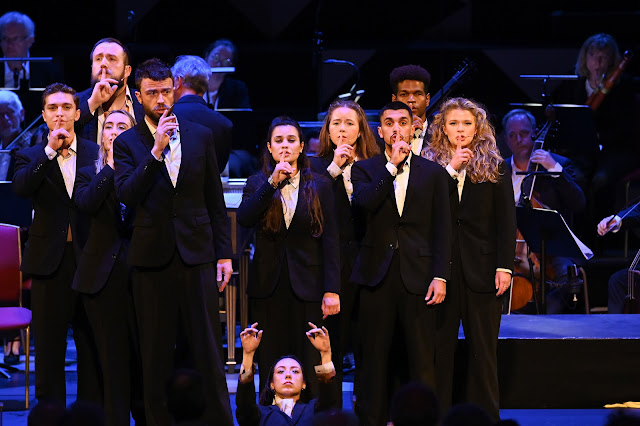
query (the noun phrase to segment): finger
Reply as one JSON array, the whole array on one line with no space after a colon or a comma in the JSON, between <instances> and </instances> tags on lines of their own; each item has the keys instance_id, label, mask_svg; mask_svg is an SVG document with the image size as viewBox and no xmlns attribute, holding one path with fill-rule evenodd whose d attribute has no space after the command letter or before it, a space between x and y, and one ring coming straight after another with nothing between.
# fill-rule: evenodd
<instances>
[{"instance_id":1,"label":"finger","mask_svg":"<svg viewBox=\"0 0 640 426\"><path fill-rule=\"evenodd\" d=\"M103 68L102 71L101 76L101 80L105 80L106 78L106 68Z\"/></svg>"},{"instance_id":2,"label":"finger","mask_svg":"<svg viewBox=\"0 0 640 426\"><path fill-rule=\"evenodd\" d=\"M308 322L308 324L310 327L315 329L318 328L316 325L311 322Z\"/></svg>"},{"instance_id":3,"label":"finger","mask_svg":"<svg viewBox=\"0 0 640 426\"><path fill-rule=\"evenodd\" d=\"M326 337L327 336L328 336L329 333L327 328L324 326L322 326L322 329Z\"/></svg>"}]
</instances>

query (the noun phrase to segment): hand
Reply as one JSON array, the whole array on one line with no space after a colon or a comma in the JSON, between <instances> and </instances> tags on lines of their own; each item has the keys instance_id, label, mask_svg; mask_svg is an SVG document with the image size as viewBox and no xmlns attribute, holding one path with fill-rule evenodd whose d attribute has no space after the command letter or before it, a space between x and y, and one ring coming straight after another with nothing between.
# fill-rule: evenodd
<instances>
[{"instance_id":1,"label":"hand","mask_svg":"<svg viewBox=\"0 0 640 426\"><path fill-rule=\"evenodd\" d=\"M276 185L287 179L291 176L295 175L296 171L296 168L287 162L285 160L284 150L280 155L280 162L276 164L276 166L272 174L272 180Z\"/></svg>"},{"instance_id":2,"label":"hand","mask_svg":"<svg viewBox=\"0 0 640 426\"><path fill-rule=\"evenodd\" d=\"M530 161L541 165L548 170L552 168L556 165L556 161L549 152L542 149L538 149L533 151L531 156Z\"/></svg>"},{"instance_id":3,"label":"hand","mask_svg":"<svg viewBox=\"0 0 640 426\"><path fill-rule=\"evenodd\" d=\"M391 137L393 142L391 155L390 160L397 168L407 158L411 151L411 145L403 140L403 136L401 135L395 134Z\"/></svg>"},{"instance_id":4,"label":"hand","mask_svg":"<svg viewBox=\"0 0 640 426\"><path fill-rule=\"evenodd\" d=\"M263 335L263 330L257 330L258 323L257 322L246 328L240 333L240 336L243 350L243 354L248 355L253 355L259 346Z\"/></svg>"},{"instance_id":5,"label":"hand","mask_svg":"<svg viewBox=\"0 0 640 426\"><path fill-rule=\"evenodd\" d=\"M159 120L155 135L154 146L152 150L155 156L159 158L166 146L169 144L171 135L177 130L178 124L175 115L167 116L168 110L167 108L161 116Z\"/></svg>"},{"instance_id":6,"label":"hand","mask_svg":"<svg viewBox=\"0 0 640 426\"><path fill-rule=\"evenodd\" d=\"M597 226L597 231L600 236L604 235L611 231L616 232L620 229L622 223L622 219L616 215L611 215L601 220Z\"/></svg>"},{"instance_id":7,"label":"hand","mask_svg":"<svg viewBox=\"0 0 640 426\"><path fill-rule=\"evenodd\" d=\"M216 277L218 285L218 291L222 292L228 283L233 271L231 259L219 259L216 266L217 270L217 277Z\"/></svg>"},{"instance_id":8,"label":"hand","mask_svg":"<svg viewBox=\"0 0 640 426\"><path fill-rule=\"evenodd\" d=\"M52 149L56 151L63 149L68 148L72 142L70 133L62 127L62 120L60 117L55 123L54 128L51 132L48 139L48 146Z\"/></svg>"},{"instance_id":9,"label":"hand","mask_svg":"<svg viewBox=\"0 0 640 426\"><path fill-rule=\"evenodd\" d=\"M330 315L334 315L340 313L340 299L338 294L329 292L326 292L323 297L322 304L323 319L325 319Z\"/></svg>"},{"instance_id":10,"label":"hand","mask_svg":"<svg viewBox=\"0 0 640 426\"><path fill-rule=\"evenodd\" d=\"M329 333L326 327L319 328L314 324L308 321L308 324L312 329L306 332L307 337L315 349L319 351L322 359L323 364L331 360L331 345L330 340Z\"/></svg>"},{"instance_id":11,"label":"hand","mask_svg":"<svg viewBox=\"0 0 640 426\"><path fill-rule=\"evenodd\" d=\"M343 167L344 164L353 159L355 152L354 147L350 145L345 143L345 144L340 145L334 150L334 154L333 161L338 167Z\"/></svg>"},{"instance_id":12,"label":"hand","mask_svg":"<svg viewBox=\"0 0 640 426\"><path fill-rule=\"evenodd\" d=\"M505 291L509 288L511 281L511 276L508 272L502 271L496 271L495 280L495 287L497 291L496 296L500 296L505 293Z\"/></svg>"},{"instance_id":13,"label":"hand","mask_svg":"<svg viewBox=\"0 0 640 426\"><path fill-rule=\"evenodd\" d=\"M458 142L457 147L455 151L452 159L450 162L451 167L456 171L460 171L463 165L466 165L473 156L473 152L468 148L462 148L461 144L462 143Z\"/></svg>"},{"instance_id":14,"label":"hand","mask_svg":"<svg viewBox=\"0 0 640 426\"><path fill-rule=\"evenodd\" d=\"M444 301L446 294L446 284L443 280L433 279L428 289L425 299L428 305L440 304Z\"/></svg>"},{"instance_id":15,"label":"hand","mask_svg":"<svg viewBox=\"0 0 640 426\"><path fill-rule=\"evenodd\" d=\"M423 129L424 122L421 117L418 116L414 114L413 117L413 126L414 130L413 135L420 134L422 133Z\"/></svg>"},{"instance_id":16,"label":"hand","mask_svg":"<svg viewBox=\"0 0 640 426\"><path fill-rule=\"evenodd\" d=\"M113 154L113 144L112 144L110 149L107 152L107 164L114 170L115 170Z\"/></svg>"},{"instance_id":17,"label":"hand","mask_svg":"<svg viewBox=\"0 0 640 426\"><path fill-rule=\"evenodd\" d=\"M88 101L89 107L91 111L95 111L99 106L109 101L112 96L118 88L118 80L111 78L107 78L107 71L103 67L100 79L94 86L91 96Z\"/></svg>"}]
</instances>

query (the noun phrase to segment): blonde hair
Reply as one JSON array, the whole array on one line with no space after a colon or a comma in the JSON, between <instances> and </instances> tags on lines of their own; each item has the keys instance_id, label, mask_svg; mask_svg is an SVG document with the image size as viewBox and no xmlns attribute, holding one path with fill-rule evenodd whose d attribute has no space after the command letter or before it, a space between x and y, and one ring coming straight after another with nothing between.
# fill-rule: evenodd
<instances>
[{"instance_id":1,"label":"blonde hair","mask_svg":"<svg viewBox=\"0 0 640 426\"><path fill-rule=\"evenodd\" d=\"M469 147L473 152L473 156L469 161L466 167L466 174L474 183L487 182L497 183L500 175L499 170L499 165L503 160L496 145L495 132L494 128L488 119L486 111L477 103L465 98L458 97L445 101L429 127L430 140L423 152L425 157L445 167L452 159L454 152L453 146L444 132L446 115L452 110L457 109L469 111L475 117L476 125L476 133Z\"/></svg>"},{"instance_id":2,"label":"blonde hair","mask_svg":"<svg viewBox=\"0 0 640 426\"><path fill-rule=\"evenodd\" d=\"M99 145L98 157L95 162L96 174L98 174L107 164L108 157L107 152L104 146L104 139L102 136L100 147ZM119 113L124 115L128 118L130 122L130 126L133 127L136 125L136 120L128 111L124 110L115 110L108 113L107 117L112 114ZM104 127L102 131L104 134ZM106 116L105 119L106 122Z\"/></svg>"}]
</instances>

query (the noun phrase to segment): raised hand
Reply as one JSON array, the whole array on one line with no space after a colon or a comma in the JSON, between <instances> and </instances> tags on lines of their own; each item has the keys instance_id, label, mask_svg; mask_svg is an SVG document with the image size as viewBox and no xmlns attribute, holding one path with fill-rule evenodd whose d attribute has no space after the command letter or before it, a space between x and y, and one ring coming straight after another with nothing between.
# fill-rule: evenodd
<instances>
[{"instance_id":1,"label":"raised hand","mask_svg":"<svg viewBox=\"0 0 640 426\"><path fill-rule=\"evenodd\" d=\"M297 169L285 160L286 152L287 151L283 150L280 153L280 161L276 165L272 174L272 180L276 185L296 174Z\"/></svg>"},{"instance_id":2,"label":"raised hand","mask_svg":"<svg viewBox=\"0 0 640 426\"><path fill-rule=\"evenodd\" d=\"M112 96L118 88L118 80L111 78L107 78L107 72L104 67L101 74L100 79L94 86L90 99L88 100L90 109L93 111L99 106L107 102Z\"/></svg>"},{"instance_id":3,"label":"raised hand","mask_svg":"<svg viewBox=\"0 0 640 426\"><path fill-rule=\"evenodd\" d=\"M402 135L398 133L394 133L391 138L391 140L393 143L392 148L392 152L390 157L390 161L397 167L407 158L411 151L411 145L405 141Z\"/></svg>"},{"instance_id":4,"label":"raised hand","mask_svg":"<svg viewBox=\"0 0 640 426\"><path fill-rule=\"evenodd\" d=\"M468 148L462 148L461 142L458 141L457 146L451 161L450 162L451 167L456 171L460 171L463 166L467 164L469 160L473 157L473 152Z\"/></svg>"},{"instance_id":5,"label":"raised hand","mask_svg":"<svg viewBox=\"0 0 640 426\"><path fill-rule=\"evenodd\" d=\"M178 126L175 115L168 116L169 109L166 109L160 117L156 131L153 151L157 158L162 154L165 147L169 144L171 135L177 130Z\"/></svg>"},{"instance_id":6,"label":"raised hand","mask_svg":"<svg viewBox=\"0 0 640 426\"><path fill-rule=\"evenodd\" d=\"M252 355L256 351L260 344L262 338L263 330L258 330L258 324L257 322L246 328L240 333L240 337L243 349L243 353L248 355Z\"/></svg>"},{"instance_id":7,"label":"raised hand","mask_svg":"<svg viewBox=\"0 0 640 426\"><path fill-rule=\"evenodd\" d=\"M62 127L62 118L58 117L55 123L54 128L51 132L49 136L48 146L53 150L57 151L68 148L72 142L70 133Z\"/></svg>"},{"instance_id":8,"label":"raised hand","mask_svg":"<svg viewBox=\"0 0 640 426\"><path fill-rule=\"evenodd\" d=\"M331 344L330 340L329 333L326 327L319 328L314 324L308 321L308 324L311 328L311 330L307 331L306 334L309 340L315 349L319 351L322 359L323 364L331 360Z\"/></svg>"},{"instance_id":9,"label":"raised hand","mask_svg":"<svg viewBox=\"0 0 640 426\"><path fill-rule=\"evenodd\" d=\"M339 167L343 167L344 164L354 159L355 153L355 148L347 143L339 145L334 151L333 162Z\"/></svg>"}]
</instances>

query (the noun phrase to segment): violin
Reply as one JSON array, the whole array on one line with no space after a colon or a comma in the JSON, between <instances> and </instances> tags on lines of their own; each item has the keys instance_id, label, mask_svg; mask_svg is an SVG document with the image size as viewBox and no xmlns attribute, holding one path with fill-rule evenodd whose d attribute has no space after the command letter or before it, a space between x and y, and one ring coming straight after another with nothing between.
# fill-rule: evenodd
<instances>
[{"instance_id":1,"label":"violin","mask_svg":"<svg viewBox=\"0 0 640 426\"><path fill-rule=\"evenodd\" d=\"M615 69L610 75L589 97L586 102L586 105L590 106L593 111L596 111L606 96L619 79L632 56L633 56L632 52L627 50L624 54L623 58Z\"/></svg>"},{"instance_id":2,"label":"violin","mask_svg":"<svg viewBox=\"0 0 640 426\"><path fill-rule=\"evenodd\" d=\"M535 278L540 272L541 263L536 254L531 252L520 230L516 230L516 251L514 261L514 271L511 292L511 310L519 310L526 306L534 297L534 290L536 295L541 295L539 285L534 286ZM521 185L521 192L518 204L520 206L530 206L536 208L547 208L547 206L540 202L533 196L533 192L536 176L534 172L539 171L540 165L529 160L527 170L531 175L525 175ZM546 112L548 119L544 126L537 135L531 152L543 148L545 140L555 121L553 118L553 110L548 108Z\"/></svg>"}]
</instances>

